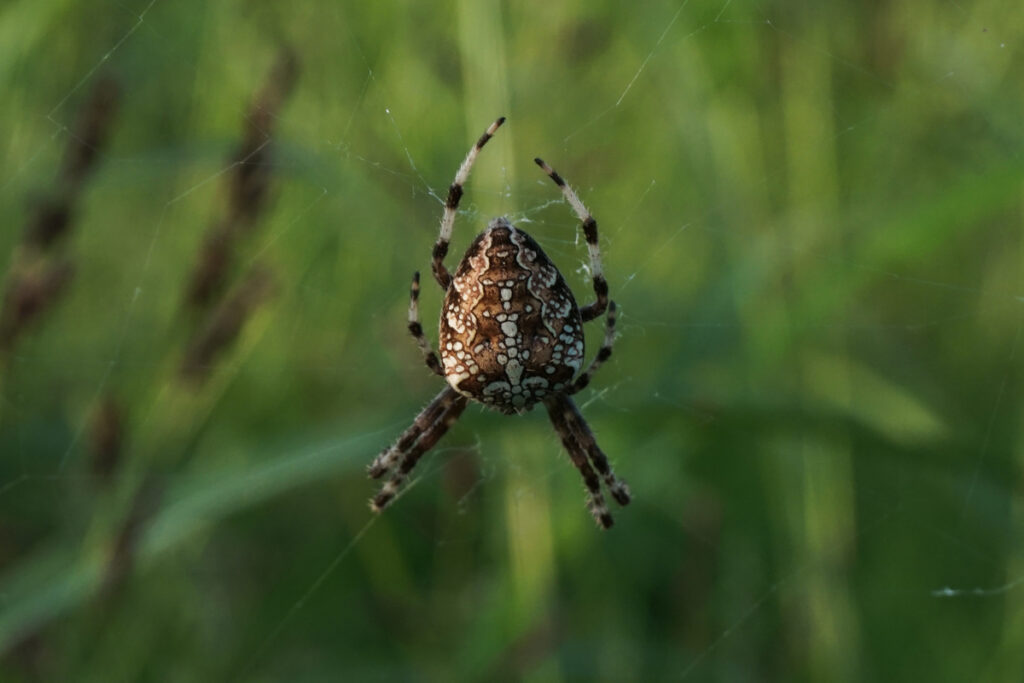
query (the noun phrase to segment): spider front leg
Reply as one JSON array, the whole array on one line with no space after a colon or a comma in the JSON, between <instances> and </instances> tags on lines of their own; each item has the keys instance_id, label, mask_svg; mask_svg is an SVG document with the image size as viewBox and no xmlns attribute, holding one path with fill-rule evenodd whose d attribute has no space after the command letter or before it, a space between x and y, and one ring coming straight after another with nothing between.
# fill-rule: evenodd
<instances>
[{"instance_id":1,"label":"spider front leg","mask_svg":"<svg viewBox=\"0 0 1024 683\"><path fill-rule=\"evenodd\" d=\"M443 263L448 250L451 238L456 214L463 192L463 187L467 180L471 169L480 151L504 122L506 117L500 117L486 130L470 150L457 172L447 196L438 238L433 249L433 261L432 268L434 276L442 289L446 290L451 282L451 275Z\"/></svg>"},{"instance_id":2,"label":"spider front leg","mask_svg":"<svg viewBox=\"0 0 1024 683\"><path fill-rule=\"evenodd\" d=\"M594 290L597 298L594 303L581 307L580 311L583 322L590 321L602 314L607 307L609 290L607 282L604 276L599 246L598 230L596 221L576 194L560 175L549 166L541 158L535 158L535 163L543 169L561 190L566 199L581 221L587 244Z\"/></svg>"},{"instance_id":3,"label":"spider front leg","mask_svg":"<svg viewBox=\"0 0 1024 683\"><path fill-rule=\"evenodd\" d=\"M456 421L464 410L468 402L467 398L457 393L449 387L444 390L438 397L420 416L421 417L438 401L442 407L440 413L430 426L421 431L414 443L403 452L401 461L389 479L369 504L374 512L379 512L395 498L403 482L423 454L432 448Z\"/></svg>"},{"instance_id":4,"label":"spider front leg","mask_svg":"<svg viewBox=\"0 0 1024 683\"><path fill-rule=\"evenodd\" d=\"M408 329L416 341L423 355L426 365L438 376L445 377L438 358L424 335L419 316L418 302L420 287L420 275L417 270L413 277L410 293L410 302L408 316Z\"/></svg>"},{"instance_id":5,"label":"spider front leg","mask_svg":"<svg viewBox=\"0 0 1024 683\"><path fill-rule=\"evenodd\" d=\"M606 321L605 335L602 345L597 354L585 371L578 376L566 393L571 396L579 392L588 385L593 375L601 365L610 358L615 338L615 327L617 315L617 308L614 301L610 301Z\"/></svg>"}]
</instances>

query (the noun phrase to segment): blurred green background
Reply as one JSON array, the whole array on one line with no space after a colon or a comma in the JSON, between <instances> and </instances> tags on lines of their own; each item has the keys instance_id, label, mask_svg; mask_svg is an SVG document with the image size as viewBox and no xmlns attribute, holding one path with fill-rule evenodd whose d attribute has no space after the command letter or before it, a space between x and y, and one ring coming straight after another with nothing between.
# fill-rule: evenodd
<instances>
[{"instance_id":1,"label":"blurred green background","mask_svg":"<svg viewBox=\"0 0 1024 683\"><path fill-rule=\"evenodd\" d=\"M1022 420L1024 9L1011 0L868 2L457 2L425 3L10 0L0 6L0 237L8 310L17 291L36 302L0 364L0 679L14 681L381 680L1024 681L1024 435ZM510 119L483 153L466 189L449 267L491 216L507 215L540 241L582 301L590 300L585 246L570 209L530 160L540 154L576 187L598 220L610 289L622 312L615 355L577 399L634 498L603 534L585 511L581 482L542 411L513 419L472 407L418 468L411 489L377 519L365 504L376 488L363 469L440 389L404 329L410 274L428 268L446 188L470 144L500 114ZM233 213L258 205L222 263L223 296L205 309L186 304L186 291L207 237ZM75 150L96 153L64 235L40 253L25 238L47 198L70 192L61 170ZM118 95L103 143L84 140L79 122L108 78ZM289 47L297 64L294 87L260 112L275 66ZM248 171L269 183L263 203L230 198ZM432 340L441 293L427 281L421 308ZM264 135L238 160L252 126ZM590 354L600 342L600 322L587 333ZM199 353L192 376L182 376L189 353ZM219 353L195 351L205 333Z\"/></svg>"}]
</instances>

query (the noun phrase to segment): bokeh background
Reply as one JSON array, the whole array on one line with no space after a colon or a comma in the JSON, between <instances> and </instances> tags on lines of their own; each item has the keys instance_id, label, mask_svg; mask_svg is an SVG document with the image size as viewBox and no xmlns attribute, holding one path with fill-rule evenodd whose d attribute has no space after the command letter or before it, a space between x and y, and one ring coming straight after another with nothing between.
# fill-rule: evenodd
<instances>
[{"instance_id":1,"label":"bokeh background","mask_svg":"<svg viewBox=\"0 0 1024 683\"><path fill-rule=\"evenodd\" d=\"M0 679L14 681L383 680L1024 681L1023 215L1024 9L1011 0L583 2L275 3L144 0L13 0L0 6L0 250L4 274L0 339ZM581 482L541 410L513 419L472 407L419 468L408 492L379 518L366 508L375 487L363 469L440 388L405 331L408 283L413 270L427 270L447 185L471 143L498 114L510 118L479 159L458 218L450 265L491 216L507 215L539 240L583 301L589 299L585 246L569 207L531 161L540 154L572 183L598 219L612 295L622 312L616 352L578 402L635 498L604 534L585 512ZM426 281L421 307L432 339L441 293ZM588 334L591 354L600 342L600 322Z\"/></svg>"}]
</instances>

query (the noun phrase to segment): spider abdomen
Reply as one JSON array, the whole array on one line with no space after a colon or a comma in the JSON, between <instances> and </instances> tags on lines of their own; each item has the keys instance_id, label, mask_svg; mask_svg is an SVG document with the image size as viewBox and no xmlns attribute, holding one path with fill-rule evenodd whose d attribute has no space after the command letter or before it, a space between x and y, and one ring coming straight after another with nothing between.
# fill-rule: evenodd
<instances>
[{"instance_id":1,"label":"spider abdomen","mask_svg":"<svg viewBox=\"0 0 1024 683\"><path fill-rule=\"evenodd\" d=\"M535 240L500 217L474 240L456 269L443 304L440 323L440 353L445 376L452 388L464 395L507 413L523 412L545 397L566 387L580 368L584 352L581 316L572 293L559 272Z\"/></svg>"}]
</instances>

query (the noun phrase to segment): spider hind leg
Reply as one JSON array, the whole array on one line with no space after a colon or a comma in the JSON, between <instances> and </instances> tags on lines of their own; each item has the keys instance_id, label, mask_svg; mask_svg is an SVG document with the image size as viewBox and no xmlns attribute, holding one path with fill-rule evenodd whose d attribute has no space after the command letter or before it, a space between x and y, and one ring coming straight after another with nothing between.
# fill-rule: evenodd
<instances>
[{"instance_id":1,"label":"spider hind leg","mask_svg":"<svg viewBox=\"0 0 1024 683\"><path fill-rule=\"evenodd\" d=\"M560 396L549 402L545 402L552 423L573 463L581 474L588 492L588 508L600 527L607 529L613 526L614 522L601 491L599 478L590 464L585 446L578 438L575 430L569 420L569 414L565 408L565 402L572 402L566 397ZM619 496L616 496L616 490L609 487L613 495L620 504L624 504ZM625 501L628 502L628 491Z\"/></svg>"},{"instance_id":2,"label":"spider hind leg","mask_svg":"<svg viewBox=\"0 0 1024 683\"><path fill-rule=\"evenodd\" d=\"M570 428L578 441L603 479L605 484L612 496L618 504L624 506L631 502L631 492L625 481L617 477L613 471L605 454L598 445L595 437L576 405L570 398L564 398L567 405L566 418Z\"/></svg>"},{"instance_id":3,"label":"spider hind leg","mask_svg":"<svg viewBox=\"0 0 1024 683\"><path fill-rule=\"evenodd\" d=\"M367 468L368 473L371 478L378 479L388 472L423 433L433 426L439 416L443 411L455 392L447 388L436 396L417 416L412 423L391 446L383 450Z\"/></svg>"},{"instance_id":4,"label":"spider hind leg","mask_svg":"<svg viewBox=\"0 0 1024 683\"><path fill-rule=\"evenodd\" d=\"M612 497L619 505L626 506L631 500L631 492L626 482L616 476L605 454L598 445L595 437L576 405L568 396L560 395L555 397L547 404L549 412L557 430L567 429L574 441L596 469ZM563 428L556 419L556 415L560 418Z\"/></svg>"},{"instance_id":5,"label":"spider hind leg","mask_svg":"<svg viewBox=\"0 0 1024 683\"><path fill-rule=\"evenodd\" d=\"M396 497L404 481L422 456L435 445L460 416L467 404L467 399L447 386L417 417L413 424L399 439L394 446L381 453L370 468L370 477L379 478L393 468L391 476L378 493L370 502L371 509L375 512L380 512Z\"/></svg>"}]
</instances>

